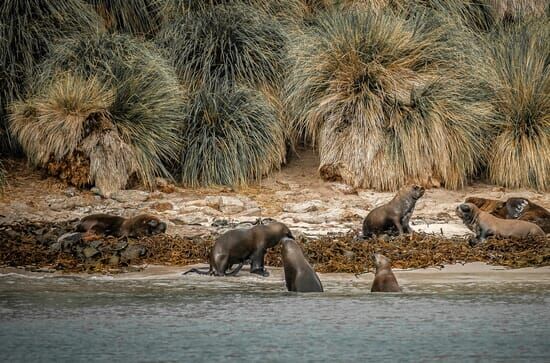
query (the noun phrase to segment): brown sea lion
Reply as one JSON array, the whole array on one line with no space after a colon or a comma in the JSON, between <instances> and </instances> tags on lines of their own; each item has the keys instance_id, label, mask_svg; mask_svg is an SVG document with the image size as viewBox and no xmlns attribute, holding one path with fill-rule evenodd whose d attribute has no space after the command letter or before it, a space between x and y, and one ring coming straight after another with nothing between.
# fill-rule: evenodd
<instances>
[{"instance_id":1,"label":"brown sea lion","mask_svg":"<svg viewBox=\"0 0 550 363\"><path fill-rule=\"evenodd\" d=\"M543 207L532 202L526 198L518 197L509 198L506 202L497 200L474 197L468 197L464 202L474 204L481 210L489 213L500 218L509 219L518 219L534 223L541 227L545 233L550 233L550 212Z\"/></svg>"},{"instance_id":2,"label":"brown sea lion","mask_svg":"<svg viewBox=\"0 0 550 363\"><path fill-rule=\"evenodd\" d=\"M475 205L471 203L463 203L458 206L455 213L460 217L468 228L475 233L475 239L469 243L476 244L491 236L506 238L515 237L526 237L545 236L544 232L540 227L533 223L521 220L501 219L481 210Z\"/></svg>"},{"instance_id":3,"label":"brown sea lion","mask_svg":"<svg viewBox=\"0 0 550 363\"><path fill-rule=\"evenodd\" d=\"M78 232L98 234L99 235L121 237L137 237L154 235L166 232L166 223L160 221L160 219L152 215L147 214L143 214L128 218L114 215L102 214L92 214L81 219L76 228Z\"/></svg>"},{"instance_id":4,"label":"brown sea lion","mask_svg":"<svg viewBox=\"0 0 550 363\"><path fill-rule=\"evenodd\" d=\"M210 268L208 272L194 268L184 273L184 275L193 272L204 274L219 276L232 275L236 274L247 260L250 260L251 266L250 272L264 276L269 276L268 272L264 269L264 257L268 249L276 246L283 237L293 238L292 233L286 225L275 221L274 223L258 225L248 229L235 229L227 232L218 237L210 253ZM239 265L234 271L227 272L235 263Z\"/></svg>"},{"instance_id":5,"label":"brown sea lion","mask_svg":"<svg viewBox=\"0 0 550 363\"><path fill-rule=\"evenodd\" d=\"M282 257L286 284L288 291L299 292L323 292L323 286L318 276L306 259L300 247L293 238L283 238L282 242Z\"/></svg>"},{"instance_id":6,"label":"brown sea lion","mask_svg":"<svg viewBox=\"0 0 550 363\"><path fill-rule=\"evenodd\" d=\"M402 291L399 285L395 276L392 271L391 266L391 262L388 258L381 254L376 253L372 256L376 267L375 276L372 285L371 292L400 292Z\"/></svg>"},{"instance_id":7,"label":"brown sea lion","mask_svg":"<svg viewBox=\"0 0 550 363\"><path fill-rule=\"evenodd\" d=\"M400 235L404 233L411 233L412 229L410 228L409 221L414 209L417 200L423 196L425 192L424 188L418 185L412 185L400 189L393 199L388 203L372 210L363 221L363 237L369 237L376 234L389 233L395 233L396 230Z\"/></svg>"},{"instance_id":8,"label":"brown sea lion","mask_svg":"<svg viewBox=\"0 0 550 363\"><path fill-rule=\"evenodd\" d=\"M503 201L493 199L489 199L478 197L469 197L465 199L465 203L471 203L475 205L482 211L487 212L500 218L507 218L507 212L505 202Z\"/></svg>"},{"instance_id":9,"label":"brown sea lion","mask_svg":"<svg viewBox=\"0 0 550 363\"><path fill-rule=\"evenodd\" d=\"M550 212L543 207L532 202L526 198L514 197L507 200L505 204L507 212L507 218L512 219L517 219L531 222L538 225L545 233L550 233Z\"/></svg>"}]
</instances>

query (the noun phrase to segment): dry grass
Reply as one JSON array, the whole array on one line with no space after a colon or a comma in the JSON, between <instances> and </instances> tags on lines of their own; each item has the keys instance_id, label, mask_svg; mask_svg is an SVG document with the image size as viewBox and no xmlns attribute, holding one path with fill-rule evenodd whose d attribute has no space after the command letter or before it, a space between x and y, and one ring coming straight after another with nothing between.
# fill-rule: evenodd
<instances>
[{"instance_id":1,"label":"dry grass","mask_svg":"<svg viewBox=\"0 0 550 363\"><path fill-rule=\"evenodd\" d=\"M185 84L194 83L204 84L226 82L245 84L256 87L263 84L274 85L279 83L284 73L286 56L287 38L278 22L248 6L235 3L233 4L223 4L188 13L166 24L156 40L168 52L169 58L175 67L181 82Z\"/></svg>"},{"instance_id":2,"label":"dry grass","mask_svg":"<svg viewBox=\"0 0 550 363\"><path fill-rule=\"evenodd\" d=\"M262 177L274 168L278 168L285 159L285 137L282 124L276 109L262 94L242 87L212 86L199 89L190 100L185 127L182 132L184 147L179 168L182 182L188 186L229 185L242 185Z\"/></svg>"},{"instance_id":3,"label":"dry grass","mask_svg":"<svg viewBox=\"0 0 550 363\"><path fill-rule=\"evenodd\" d=\"M92 5L104 20L106 26L109 31L127 33L141 37L150 37L154 36L161 26L163 18L162 13L163 6L166 0L84 0L88 3Z\"/></svg>"},{"instance_id":4,"label":"dry grass","mask_svg":"<svg viewBox=\"0 0 550 363\"><path fill-rule=\"evenodd\" d=\"M183 117L183 99L174 71L152 46L127 36L112 34L98 34L93 37L87 37L68 39L52 48L51 57L46 60L36 76L35 94L27 99L14 105L11 126L12 130L22 145L29 159L36 165L45 167L69 181L79 181L76 185L95 184L106 195L116 190L124 188L133 174L145 187L153 186L156 175L168 176L167 164L176 161L180 148L179 134Z\"/></svg>"},{"instance_id":5,"label":"dry grass","mask_svg":"<svg viewBox=\"0 0 550 363\"><path fill-rule=\"evenodd\" d=\"M488 159L488 172L490 182L512 188L532 188L542 191L550 191L550 64L548 60L550 52L550 21L535 21L496 30L487 40L488 58L488 67L492 72L490 80L494 93L493 101L500 123L497 136L492 139Z\"/></svg>"},{"instance_id":6,"label":"dry grass","mask_svg":"<svg viewBox=\"0 0 550 363\"><path fill-rule=\"evenodd\" d=\"M15 150L18 144L9 135L7 124L7 109L10 102L24 96L27 88L27 76L33 71L35 67L48 53L52 42L63 37L78 33L91 33L103 28L103 24L99 16L89 7L79 0L68 0L64 1L52 0L3 0L0 4L0 151Z\"/></svg>"},{"instance_id":7,"label":"dry grass","mask_svg":"<svg viewBox=\"0 0 550 363\"><path fill-rule=\"evenodd\" d=\"M321 160L320 171L324 178L339 178L357 187L393 190L411 182L428 183L431 179L440 180L448 189L461 188L478 169L484 147L483 133L490 125L491 105L483 99L486 94L474 68L471 55L478 50L468 34L452 30L438 18L422 12L411 13L407 19L399 18L392 12L375 13L371 12L350 11L330 14L318 20L318 24L296 41L291 53L294 63L287 90L288 100L296 132L309 138L318 148Z\"/></svg>"}]
</instances>

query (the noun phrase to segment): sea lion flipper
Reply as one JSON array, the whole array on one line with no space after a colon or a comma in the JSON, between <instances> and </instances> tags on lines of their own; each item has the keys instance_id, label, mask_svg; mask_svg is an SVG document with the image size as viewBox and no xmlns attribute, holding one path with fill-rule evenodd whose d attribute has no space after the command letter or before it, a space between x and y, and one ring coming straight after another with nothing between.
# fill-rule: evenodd
<instances>
[{"instance_id":1,"label":"sea lion flipper","mask_svg":"<svg viewBox=\"0 0 550 363\"><path fill-rule=\"evenodd\" d=\"M233 270L228 272L226 272L226 276L235 276L242 268L244 264L243 262L240 262L238 266Z\"/></svg>"},{"instance_id":2,"label":"sea lion flipper","mask_svg":"<svg viewBox=\"0 0 550 363\"><path fill-rule=\"evenodd\" d=\"M525 209L528 205L529 203L527 199L521 198L510 198L506 203L507 213L508 211L508 216L513 219L518 219L523 213Z\"/></svg>"},{"instance_id":3,"label":"sea lion flipper","mask_svg":"<svg viewBox=\"0 0 550 363\"><path fill-rule=\"evenodd\" d=\"M196 268L193 268L183 273L182 274L182 275L186 275L193 272L202 275L209 275L210 273L210 271L207 271Z\"/></svg>"}]
</instances>

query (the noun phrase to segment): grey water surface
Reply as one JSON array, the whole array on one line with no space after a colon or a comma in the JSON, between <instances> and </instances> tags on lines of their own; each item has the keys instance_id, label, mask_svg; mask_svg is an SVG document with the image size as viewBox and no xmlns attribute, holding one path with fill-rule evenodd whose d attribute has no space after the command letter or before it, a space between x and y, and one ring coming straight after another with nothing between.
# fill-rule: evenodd
<instances>
[{"instance_id":1,"label":"grey water surface","mask_svg":"<svg viewBox=\"0 0 550 363\"><path fill-rule=\"evenodd\" d=\"M422 284L407 286L403 294L370 294L368 286L346 281L326 282L324 294L297 294L285 292L283 283L265 283L260 279L241 279L202 277L174 279L101 279L62 277L32 278L14 274L0 275L0 362L223 362L228 361L259 362L446 361L549 362L550 358L550 286L544 283L454 284Z\"/></svg>"}]
</instances>

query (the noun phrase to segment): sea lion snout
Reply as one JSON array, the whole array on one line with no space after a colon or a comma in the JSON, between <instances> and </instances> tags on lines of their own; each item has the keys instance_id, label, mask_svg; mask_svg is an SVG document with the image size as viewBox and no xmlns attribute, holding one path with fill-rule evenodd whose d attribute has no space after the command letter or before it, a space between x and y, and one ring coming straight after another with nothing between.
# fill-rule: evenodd
<instances>
[{"instance_id":1,"label":"sea lion snout","mask_svg":"<svg viewBox=\"0 0 550 363\"><path fill-rule=\"evenodd\" d=\"M412 188L413 195L412 195L414 199L420 199L425 193L425 188L419 185L413 184L411 190Z\"/></svg>"}]
</instances>

